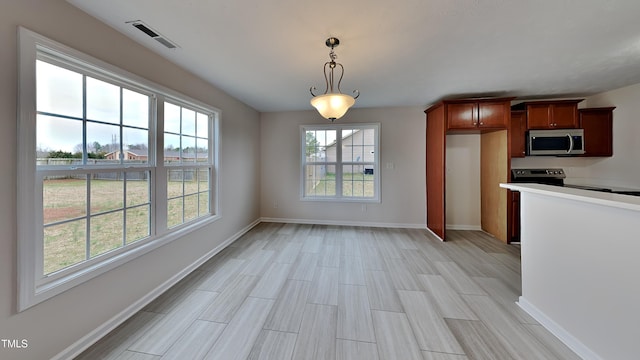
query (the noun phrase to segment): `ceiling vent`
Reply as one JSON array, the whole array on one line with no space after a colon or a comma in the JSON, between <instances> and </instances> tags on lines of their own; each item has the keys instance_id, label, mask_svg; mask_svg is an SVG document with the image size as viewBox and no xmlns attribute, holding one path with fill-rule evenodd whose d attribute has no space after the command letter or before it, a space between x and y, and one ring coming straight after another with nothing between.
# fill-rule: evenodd
<instances>
[{"instance_id":1,"label":"ceiling vent","mask_svg":"<svg viewBox=\"0 0 640 360\"><path fill-rule=\"evenodd\" d=\"M177 45L155 30L153 29L143 22L139 20L135 20L131 21L127 21L126 23L131 25L141 31L147 35L160 43L164 46L170 49L174 49L179 47Z\"/></svg>"}]
</instances>

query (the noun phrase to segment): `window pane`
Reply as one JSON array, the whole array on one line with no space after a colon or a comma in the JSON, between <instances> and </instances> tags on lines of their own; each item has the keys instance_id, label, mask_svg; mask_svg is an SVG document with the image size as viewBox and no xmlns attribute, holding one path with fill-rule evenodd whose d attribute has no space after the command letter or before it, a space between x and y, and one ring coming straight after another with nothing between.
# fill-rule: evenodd
<instances>
[{"instance_id":1,"label":"window pane","mask_svg":"<svg viewBox=\"0 0 640 360\"><path fill-rule=\"evenodd\" d=\"M124 211L116 211L118 212L95 216L90 218L90 256L91 258L123 246L123 231L124 227L123 218Z\"/></svg>"},{"instance_id":2,"label":"window pane","mask_svg":"<svg viewBox=\"0 0 640 360\"><path fill-rule=\"evenodd\" d=\"M196 143L195 138L186 136L182 136L182 151L181 158L182 162L195 162L196 152Z\"/></svg>"},{"instance_id":3,"label":"window pane","mask_svg":"<svg viewBox=\"0 0 640 360\"><path fill-rule=\"evenodd\" d=\"M43 180L43 219L45 224L82 217L86 215L87 190L86 175L82 174L75 179L67 176Z\"/></svg>"},{"instance_id":4,"label":"window pane","mask_svg":"<svg viewBox=\"0 0 640 360\"><path fill-rule=\"evenodd\" d=\"M36 134L37 153L39 157L49 157L60 158L62 155L71 157L75 153L79 153L76 157L81 159L82 151L82 121L48 116L44 115L37 115ZM55 152L55 154L50 153Z\"/></svg>"},{"instance_id":5,"label":"window pane","mask_svg":"<svg viewBox=\"0 0 640 360\"><path fill-rule=\"evenodd\" d=\"M86 220L82 219L77 221L70 222L58 225L50 226L44 228L44 259L43 270L44 275L51 273L81 262L86 259Z\"/></svg>"},{"instance_id":6,"label":"window pane","mask_svg":"<svg viewBox=\"0 0 640 360\"><path fill-rule=\"evenodd\" d=\"M150 201L150 186L149 184L150 172L127 172L126 175L127 180L126 183L126 202L128 207L149 203Z\"/></svg>"},{"instance_id":7,"label":"window pane","mask_svg":"<svg viewBox=\"0 0 640 360\"><path fill-rule=\"evenodd\" d=\"M198 194L190 195L184 197L184 221L186 222L196 218L198 215Z\"/></svg>"},{"instance_id":8,"label":"window pane","mask_svg":"<svg viewBox=\"0 0 640 360\"><path fill-rule=\"evenodd\" d=\"M171 134L165 134L164 141L165 139L164 159L165 163L179 162L180 158L180 136Z\"/></svg>"},{"instance_id":9,"label":"window pane","mask_svg":"<svg viewBox=\"0 0 640 360\"><path fill-rule=\"evenodd\" d=\"M164 104L164 131L167 132L178 134L180 133L180 107L170 103L166 102Z\"/></svg>"},{"instance_id":10,"label":"window pane","mask_svg":"<svg viewBox=\"0 0 640 360\"><path fill-rule=\"evenodd\" d=\"M331 165L330 166L324 165L306 165L306 195L317 196L336 196L335 170L335 166Z\"/></svg>"},{"instance_id":11,"label":"window pane","mask_svg":"<svg viewBox=\"0 0 640 360\"><path fill-rule=\"evenodd\" d=\"M375 146L364 146L363 149L363 153L364 161L369 162L374 162L375 160Z\"/></svg>"},{"instance_id":12,"label":"window pane","mask_svg":"<svg viewBox=\"0 0 640 360\"><path fill-rule=\"evenodd\" d=\"M355 166L356 169L354 169L354 166L349 165L347 166L342 166L343 170L342 177L343 175L342 188L342 195L350 197L353 196L354 184L354 176L353 172L360 166Z\"/></svg>"},{"instance_id":13,"label":"window pane","mask_svg":"<svg viewBox=\"0 0 640 360\"><path fill-rule=\"evenodd\" d=\"M181 197L176 199L172 199L168 201L168 215L167 224L169 228L179 225L183 223L183 198Z\"/></svg>"},{"instance_id":14,"label":"window pane","mask_svg":"<svg viewBox=\"0 0 640 360\"><path fill-rule=\"evenodd\" d=\"M150 218L149 205L145 206L141 206L129 209L126 210L126 243L128 244L149 236L150 232L149 228L150 224Z\"/></svg>"},{"instance_id":15,"label":"window pane","mask_svg":"<svg viewBox=\"0 0 640 360\"><path fill-rule=\"evenodd\" d=\"M183 171L184 187L184 193L187 194L194 194L198 192L198 188L197 171L196 169L186 169Z\"/></svg>"},{"instance_id":16,"label":"window pane","mask_svg":"<svg viewBox=\"0 0 640 360\"><path fill-rule=\"evenodd\" d=\"M374 180L374 164L364 164L362 165L347 165L343 166L343 196L350 197L374 197L375 193Z\"/></svg>"},{"instance_id":17,"label":"window pane","mask_svg":"<svg viewBox=\"0 0 640 360\"><path fill-rule=\"evenodd\" d=\"M81 74L66 69L38 60L37 59L36 64L37 94L37 111L46 112L57 114L82 118L83 114L83 83Z\"/></svg>"},{"instance_id":18,"label":"window pane","mask_svg":"<svg viewBox=\"0 0 640 360\"><path fill-rule=\"evenodd\" d=\"M207 139L204 139L198 138L196 143L197 149L196 154L198 163L199 162L207 162L208 160L208 145L209 143Z\"/></svg>"},{"instance_id":19,"label":"window pane","mask_svg":"<svg viewBox=\"0 0 640 360\"><path fill-rule=\"evenodd\" d=\"M91 159L106 158L108 153L120 150L120 127L116 125L98 124L100 123L87 122L87 156Z\"/></svg>"},{"instance_id":20,"label":"window pane","mask_svg":"<svg viewBox=\"0 0 640 360\"><path fill-rule=\"evenodd\" d=\"M375 144L375 129L373 128L367 128L362 130L363 136L362 146L363 145L367 145L373 147Z\"/></svg>"},{"instance_id":21,"label":"window pane","mask_svg":"<svg viewBox=\"0 0 640 360\"><path fill-rule=\"evenodd\" d=\"M325 131L318 132L320 136L318 138L322 146L319 149L326 161L331 162L337 162L337 145L336 141L337 131L333 130L329 130Z\"/></svg>"},{"instance_id":22,"label":"window pane","mask_svg":"<svg viewBox=\"0 0 640 360\"><path fill-rule=\"evenodd\" d=\"M168 198L174 198L183 195L183 174L182 170L168 170L167 183L167 192Z\"/></svg>"},{"instance_id":23,"label":"window pane","mask_svg":"<svg viewBox=\"0 0 640 360\"><path fill-rule=\"evenodd\" d=\"M112 123L116 124L120 124L120 88L121 87L114 85L87 76L86 81L87 91L86 89L87 112L87 118L93 120Z\"/></svg>"},{"instance_id":24,"label":"window pane","mask_svg":"<svg viewBox=\"0 0 640 360\"><path fill-rule=\"evenodd\" d=\"M145 128L149 128L149 96L135 92L127 89L123 89L123 124L125 125Z\"/></svg>"},{"instance_id":25,"label":"window pane","mask_svg":"<svg viewBox=\"0 0 640 360\"><path fill-rule=\"evenodd\" d=\"M123 161L131 163L148 163L148 131L124 127L123 130L123 141L126 155L123 160Z\"/></svg>"},{"instance_id":26,"label":"window pane","mask_svg":"<svg viewBox=\"0 0 640 360\"><path fill-rule=\"evenodd\" d=\"M199 216L204 216L210 213L209 206L209 193L210 192L206 191L198 194L199 198Z\"/></svg>"},{"instance_id":27,"label":"window pane","mask_svg":"<svg viewBox=\"0 0 640 360\"><path fill-rule=\"evenodd\" d=\"M210 190L209 189L209 169L199 169L198 172L198 183L199 185L197 190L201 192Z\"/></svg>"},{"instance_id":28,"label":"window pane","mask_svg":"<svg viewBox=\"0 0 640 360\"><path fill-rule=\"evenodd\" d=\"M209 138L209 131L208 133L209 125L209 118L210 117L205 114L201 113L197 113L197 131L196 133L197 137L204 138Z\"/></svg>"},{"instance_id":29,"label":"window pane","mask_svg":"<svg viewBox=\"0 0 640 360\"><path fill-rule=\"evenodd\" d=\"M92 174L92 179L90 184L91 192L91 214L94 214L123 208L124 194L124 182L123 173L119 172L110 172L108 173L104 173Z\"/></svg>"},{"instance_id":30,"label":"window pane","mask_svg":"<svg viewBox=\"0 0 640 360\"><path fill-rule=\"evenodd\" d=\"M182 108L182 134L187 135L196 136L196 115L195 111L186 108Z\"/></svg>"}]
</instances>

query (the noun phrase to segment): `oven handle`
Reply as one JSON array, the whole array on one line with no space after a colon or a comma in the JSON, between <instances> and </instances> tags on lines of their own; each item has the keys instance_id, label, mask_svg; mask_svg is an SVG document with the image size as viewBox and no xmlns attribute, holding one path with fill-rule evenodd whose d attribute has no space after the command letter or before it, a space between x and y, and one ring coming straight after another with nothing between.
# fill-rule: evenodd
<instances>
[{"instance_id":1,"label":"oven handle","mask_svg":"<svg viewBox=\"0 0 640 360\"><path fill-rule=\"evenodd\" d=\"M568 149L567 154L571 153L573 151L574 143L572 136L570 134L566 134L566 135L569 139L569 151Z\"/></svg>"}]
</instances>

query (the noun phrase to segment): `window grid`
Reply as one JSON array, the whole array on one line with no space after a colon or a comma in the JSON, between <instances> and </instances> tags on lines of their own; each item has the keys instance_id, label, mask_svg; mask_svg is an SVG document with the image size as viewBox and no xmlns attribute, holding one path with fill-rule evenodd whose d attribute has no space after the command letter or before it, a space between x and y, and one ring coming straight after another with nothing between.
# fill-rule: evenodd
<instances>
[{"instance_id":1,"label":"window grid","mask_svg":"<svg viewBox=\"0 0 640 360\"><path fill-rule=\"evenodd\" d=\"M208 144L210 135L209 128L211 121L210 116L188 106L165 100L164 106L165 116L164 147L164 162L167 173L167 211L168 215L167 224L171 228L187 223L211 213L210 208L211 199L208 185L212 168L212 163L208 145L202 148L201 144ZM203 182L207 184L202 190Z\"/></svg>"},{"instance_id":2,"label":"window grid","mask_svg":"<svg viewBox=\"0 0 640 360\"><path fill-rule=\"evenodd\" d=\"M20 311L128 261L215 219L217 206L213 199L218 184L214 149L217 121L217 111L177 93L57 43L20 27L18 146L18 196L25 199L18 205L18 262L19 288L18 307ZM194 156L171 168L190 168L198 181L188 189L184 183L182 198L195 198L195 211L185 217L192 224L168 229L166 212L157 210L166 200L166 167L156 163L156 150L161 157L163 138L154 132L163 128L163 113L156 108L163 105L166 96L191 104L190 109L201 116L194 120L193 133L181 134L194 152ZM39 71L42 64L59 73L48 78ZM196 133L198 121L206 131ZM52 233L62 241L62 245L55 242Z\"/></svg>"},{"instance_id":3,"label":"window grid","mask_svg":"<svg viewBox=\"0 0 640 360\"><path fill-rule=\"evenodd\" d=\"M339 125L301 126L302 161L301 198L311 200L338 200L379 201L379 176L378 155L376 150L378 146L378 124L365 125Z\"/></svg>"}]
</instances>

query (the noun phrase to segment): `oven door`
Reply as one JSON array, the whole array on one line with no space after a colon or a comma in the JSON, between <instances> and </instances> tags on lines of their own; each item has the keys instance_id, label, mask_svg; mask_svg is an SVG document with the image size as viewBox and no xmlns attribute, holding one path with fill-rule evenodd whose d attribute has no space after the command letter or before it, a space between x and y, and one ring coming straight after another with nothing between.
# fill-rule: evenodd
<instances>
[{"instance_id":1,"label":"oven door","mask_svg":"<svg viewBox=\"0 0 640 360\"><path fill-rule=\"evenodd\" d=\"M563 156L584 154L584 133L582 129L562 129L560 130L529 130L527 140L527 155L548 155Z\"/></svg>"}]
</instances>

